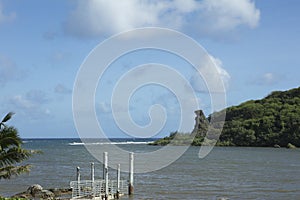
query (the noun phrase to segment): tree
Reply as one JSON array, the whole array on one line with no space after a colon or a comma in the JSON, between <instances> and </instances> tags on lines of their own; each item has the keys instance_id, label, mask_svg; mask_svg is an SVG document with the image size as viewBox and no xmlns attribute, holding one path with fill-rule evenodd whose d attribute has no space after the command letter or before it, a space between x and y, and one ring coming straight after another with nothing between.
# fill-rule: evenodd
<instances>
[{"instance_id":1,"label":"tree","mask_svg":"<svg viewBox=\"0 0 300 200\"><path fill-rule=\"evenodd\" d=\"M35 152L24 149L22 149L21 144L22 146L22 141L18 134L18 133L17 129L12 126L8 126L4 124L9 120L10 120L14 113L10 112L3 119L0 124L0 179L10 179L13 175L18 175L25 172L29 172L31 166L27 164L25 165L20 165L21 162L29 158Z\"/></svg>"}]
</instances>

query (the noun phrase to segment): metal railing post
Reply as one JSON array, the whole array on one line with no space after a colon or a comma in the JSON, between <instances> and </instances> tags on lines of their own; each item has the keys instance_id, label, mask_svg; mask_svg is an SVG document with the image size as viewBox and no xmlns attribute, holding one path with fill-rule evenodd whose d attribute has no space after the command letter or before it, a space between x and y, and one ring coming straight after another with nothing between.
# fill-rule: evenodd
<instances>
[{"instance_id":1,"label":"metal railing post","mask_svg":"<svg viewBox=\"0 0 300 200\"><path fill-rule=\"evenodd\" d=\"M80 183L80 168L79 165L76 169L77 174L76 172L77 180L77 189L78 193L77 196L80 196L81 192Z\"/></svg>"},{"instance_id":2,"label":"metal railing post","mask_svg":"<svg viewBox=\"0 0 300 200\"><path fill-rule=\"evenodd\" d=\"M116 195L117 199L119 199L120 193L120 164L118 164L117 167L117 186Z\"/></svg>"},{"instance_id":3,"label":"metal railing post","mask_svg":"<svg viewBox=\"0 0 300 200\"><path fill-rule=\"evenodd\" d=\"M134 154L132 151L129 155L129 179L128 190L128 194L131 195L134 193L134 188L133 184L134 178L133 179L134 175Z\"/></svg>"},{"instance_id":4,"label":"metal railing post","mask_svg":"<svg viewBox=\"0 0 300 200\"><path fill-rule=\"evenodd\" d=\"M94 164L92 161L91 166L91 183L92 195L94 198L95 194L94 181Z\"/></svg>"},{"instance_id":5,"label":"metal railing post","mask_svg":"<svg viewBox=\"0 0 300 200\"><path fill-rule=\"evenodd\" d=\"M109 193L108 186L108 153L106 152L104 152L103 157L104 155L103 160L104 158L103 162L104 160L103 165L104 165L103 174L103 178L105 181L105 200L108 200L108 194L109 196L108 191Z\"/></svg>"}]
</instances>

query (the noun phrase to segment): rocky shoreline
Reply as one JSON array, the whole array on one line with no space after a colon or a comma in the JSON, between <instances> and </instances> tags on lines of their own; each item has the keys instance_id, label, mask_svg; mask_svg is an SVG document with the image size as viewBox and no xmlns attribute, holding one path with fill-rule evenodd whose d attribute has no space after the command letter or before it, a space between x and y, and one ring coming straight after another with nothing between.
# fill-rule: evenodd
<instances>
[{"instance_id":1,"label":"rocky shoreline","mask_svg":"<svg viewBox=\"0 0 300 200\"><path fill-rule=\"evenodd\" d=\"M33 199L55 199L66 200L71 199L72 189L70 188L62 188L44 189L41 185L35 184L33 185L31 185L27 190L27 191L13 195L11 198Z\"/></svg>"}]
</instances>

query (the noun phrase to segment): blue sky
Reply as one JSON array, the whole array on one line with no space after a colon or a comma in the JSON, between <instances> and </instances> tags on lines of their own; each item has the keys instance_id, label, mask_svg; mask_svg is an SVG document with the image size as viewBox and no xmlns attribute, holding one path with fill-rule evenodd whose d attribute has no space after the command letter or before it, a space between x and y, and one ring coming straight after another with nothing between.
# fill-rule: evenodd
<instances>
[{"instance_id":1,"label":"blue sky","mask_svg":"<svg viewBox=\"0 0 300 200\"><path fill-rule=\"evenodd\" d=\"M28 138L37 137L41 138L50 137L78 137L73 120L72 109L72 92L77 73L83 61L92 49L102 41L112 35L126 30L151 26L170 28L184 33L191 37L201 44L217 62L227 90L227 105L237 105L246 100L262 98L274 90L286 90L300 86L299 72L300 16L299 12L300 4L299 0L274 0L270 1L258 0L180 0L146 1L130 0L116 1L50 0L43 1L35 0L20 1L14 0L0 0L0 69L1 103L0 112L4 116L7 112L12 111L16 113L10 123L17 127L21 136ZM149 50L131 54L118 60L103 80L107 84L97 89L95 101L96 112L99 120L104 124L103 128L109 137L125 137L121 130L117 128L111 114L110 99L114 83L127 69L140 64L154 62L164 63L174 67L187 76L196 91L199 84L186 68L187 63L169 54ZM177 101L175 97L157 86L147 86L136 92L130 100L130 107L132 118L137 124L144 126L149 123L148 110L153 103L164 105L168 117L165 125L157 136L163 136L176 129L180 115ZM209 99L203 92L198 91L198 97L202 107L206 114L210 114Z\"/></svg>"}]
</instances>

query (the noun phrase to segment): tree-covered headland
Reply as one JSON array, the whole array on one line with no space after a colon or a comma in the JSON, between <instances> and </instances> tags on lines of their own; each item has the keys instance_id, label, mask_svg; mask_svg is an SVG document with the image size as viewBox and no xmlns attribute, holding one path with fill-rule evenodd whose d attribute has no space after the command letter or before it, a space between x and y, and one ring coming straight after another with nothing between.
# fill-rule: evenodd
<instances>
[{"instance_id":1,"label":"tree-covered headland","mask_svg":"<svg viewBox=\"0 0 300 200\"><path fill-rule=\"evenodd\" d=\"M218 112L213 113L206 118L202 111L198 111L200 118L200 122L197 127L197 130L194 129L192 133L183 133L173 132L169 136L154 142L153 145L165 145L170 143L176 145L183 145L190 144L198 146L199 145L209 145L210 141L215 139L213 136L204 141L205 134L209 126L209 122L212 117L214 117L215 124L211 124L212 129L218 129L218 123L223 123L223 120L218 121L218 116L221 116L226 110L226 116L224 125L220 136L217 145L222 146L236 146L277 147L291 147L295 146L300 147L300 87L286 91L275 91L266 97L260 100L251 100L243 103L237 106L232 106Z\"/></svg>"}]
</instances>

